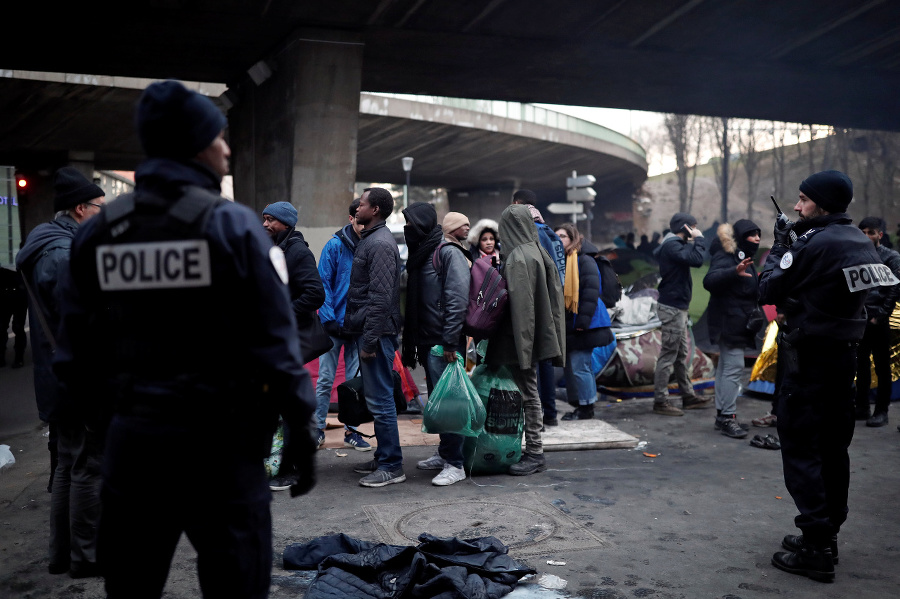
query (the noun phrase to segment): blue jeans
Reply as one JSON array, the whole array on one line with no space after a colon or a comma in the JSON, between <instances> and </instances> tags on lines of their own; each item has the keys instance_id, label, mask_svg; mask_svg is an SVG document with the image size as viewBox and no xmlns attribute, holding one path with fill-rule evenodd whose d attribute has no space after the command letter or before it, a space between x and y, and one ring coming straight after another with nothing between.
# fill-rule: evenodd
<instances>
[{"instance_id":1,"label":"blue jeans","mask_svg":"<svg viewBox=\"0 0 900 599\"><path fill-rule=\"evenodd\" d=\"M356 343L352 340L338 338L332 336L333 348L319 357L319 368L316 386L316 396L317 404L316 413L317 429L325 430L327 415L330 404L330 399L340 353L342 346L344 350L345 374L347 379L355 377L359 369L359 361Z\"/></svg>"},{"instance_id":2,"label":"blue jeans","mask_svg":"<svg viewBox=\"0 0 900 599\"><path fill-rule=\"evenodd\" d=\"M393 363L395 352L398 346L397 336L383 336L379 338L374 357L368 360L360 359L359 366L368 407L374 418L374 431L377 443L374 456L380 470L396 471L402 468L402 455L397 424L397 416L393 393ZM356 339L358 347L361 336Z\"/></svg>"},{"instance_id":3,"label":"blue jeans","mask_svg":"<svg viewBox=\"0 0 900 599\"><path fill-rule=\"evenodd\" d=\"M441 433L439 436L440 440L438 450L438 454L447 462L457 468L463 468L463 445L465 440L464 436L450 433ZM434 387L437 382L449 363L442 357L432 355L429 347L426 362L426 382L429 399L430 398Z\"/></svg>"},{"instance_id":4,"label":"blue jeans","mask_svg":"<svg viewBox=\"0 0 900 599\"><path fill-rule=\"evenodd\" d=\"M592 350L571 350L567 352L565 368L566 391L570 402L577 399L579 405L593 405L597 399L597 391L592 369Z\"/></svg>"}]
</instances>

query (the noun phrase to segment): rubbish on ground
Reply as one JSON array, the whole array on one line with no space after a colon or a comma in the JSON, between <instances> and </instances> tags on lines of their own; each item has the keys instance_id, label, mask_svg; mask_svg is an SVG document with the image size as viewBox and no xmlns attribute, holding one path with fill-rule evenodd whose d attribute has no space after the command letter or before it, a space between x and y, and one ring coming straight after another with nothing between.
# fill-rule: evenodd
<instances>
[{"instance_id":1,"label":"rubbish on ground","mask_svg":"<svg viewBox=\"0 0 900 599\"><path fill-rule=\"evenodd\" d=\"M15 464L15 458L10 450L9 446L5 444L0 445L0 470L11 466Z\"/></svg>"},{"instance_id":2,"label":"rubbish on ground","mask_svg":"<svg viewBox=\"0 0 900 599\"><path fill-rule=\"evenodd\" d=\"M537 583L542 587L548 589L564 589L567 585L567 581L554 575L544 574L538 579Z\"/></svg>"},{"instance_id":3,"label":"rubbish on ground","mask_svg":"<svg viewBox=\"0 0 900 599\"><path fill-rule=\"evenodd\" d=\"M780 496L775 496L776 499L780 500L783 498Z\"/></svg>"},{"instance_id":4,"label":"rubbish on ground","mask_svg":"<svg viewBox=\"0 0 900 599\"><path fill-rule=\"evenodd\" d=\"M653 458L658 457L658 454L654 454L646 452L643 452L643 455L647 457Z\"/></svg>"},{"instance_id":5,"label":"rubbish on ground","mask_svg":"<svg viewBox=\"0 0 900 599\"><path fill-rule=\"evenodd\" d=\"M338 457L347 457L348 453L346 452L336 451L335 454Z\"/></svg>"},{"instance_id":6,"label":"rubbish on ground","mask_svg":"<svg viewBox=\"0 0 900 599\"><path fill-rule=\"evenodd\" d=\"M547 564L549 565L556 566L562 566L566 565L566 561L552 560L547 560Z\"/></svg>"}]
</instances>

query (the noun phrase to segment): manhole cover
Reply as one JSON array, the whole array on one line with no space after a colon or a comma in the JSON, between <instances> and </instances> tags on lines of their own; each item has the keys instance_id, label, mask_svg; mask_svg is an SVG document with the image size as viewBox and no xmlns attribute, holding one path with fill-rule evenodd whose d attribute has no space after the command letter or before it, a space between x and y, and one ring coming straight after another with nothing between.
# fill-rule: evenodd
<instances>
[{"instance_id":1,"label":"manhole cover","mask_svg":"<svg viewBox=\"0 0 900 599\"><path fill-rule=\"evenodd\" d=\"M518 548L538 543L547 539L557 532L558 524L552 519L538 511L502 503L481 500L457 502L450 506L446 504L425 506L414 510L396 522L395 528L398 533L410 541L415 542L423 531L427 531L435 536L465 538L492 536L502 539L505 544L512 548Z\"/></svg>"},{"instance_id":2,"label":"manhole cover","mask_svg":"<svg viewBox=\"0 0 900 599\"><path fill-rule=\"evenodd\" d=\"M587 529L534 493L522 493L496 500L470 499L381 504L364 506L364 511L385 543L399 545L416 545L422 532L442 537L470 538L492 536L509 546L511 554L523 555L561 552L602 547L606 543L595 533Z\"/></svg>"}]
</instances>

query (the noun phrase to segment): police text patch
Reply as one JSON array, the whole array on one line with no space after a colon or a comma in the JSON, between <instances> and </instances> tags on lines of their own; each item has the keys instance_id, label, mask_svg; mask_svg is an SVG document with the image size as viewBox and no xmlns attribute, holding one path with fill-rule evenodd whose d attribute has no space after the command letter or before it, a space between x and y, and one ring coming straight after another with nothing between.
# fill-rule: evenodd
<instances>
[{"instance_id":1,"label":"police text patch","mask_svg":"<svg viewBox=\"0 0 900 599\"><path fill-rule=\"evenodd\" d=\"M97 248L96 263L100 288L105 291L138 290L194 287L202 287L211 285L211 272L209 248L206 240L184 240L116 245L102 245Z\"/></svg>"},{"instance_id":2,"label":"police text patch","mask_svg":"<svg viewBox=\"0 0 900 599\"><path fill-rule=\"evenodd\" d=\"M844 268L843 270L849 291L854 292L876 287L881 286L892 286L900 283L888 267L883 264L865 264Z\"/></svg>"}]
</instances>

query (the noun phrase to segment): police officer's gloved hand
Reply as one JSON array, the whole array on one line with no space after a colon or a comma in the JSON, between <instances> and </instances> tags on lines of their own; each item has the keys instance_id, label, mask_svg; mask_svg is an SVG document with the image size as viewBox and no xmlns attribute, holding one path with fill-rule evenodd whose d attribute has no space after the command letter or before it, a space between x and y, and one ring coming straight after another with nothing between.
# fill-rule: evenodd
<instances>
[{"instance_id":1,"label":"police officer's gloved hand","mask_svg":"<svg viewBox=\"0 0 900 599\"><path fill-rule=\"evenodd\" d=\"M776 219L774 230L775 245L779 245L790 248L794 240L796 240L796 235L792 230L795 224L794 222L782 216Z\"/></svg>"},{"instance_id":2,"label":"police officer's gloved hand","mask_svg":"<svg viewBox=\"0 0 900 599\"><path fill-rule=\"evenodd\" d=\"M316 472L315 463L318 446L316 438L317 428L310 426L301 430L296 440L298 445L295 457L297 476L297 483L290 487L290 497L296 497L308 493L316 485Z\"/></svg>"}]
</instances>

